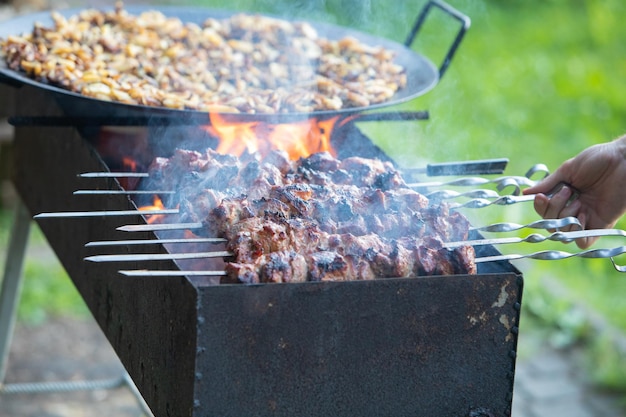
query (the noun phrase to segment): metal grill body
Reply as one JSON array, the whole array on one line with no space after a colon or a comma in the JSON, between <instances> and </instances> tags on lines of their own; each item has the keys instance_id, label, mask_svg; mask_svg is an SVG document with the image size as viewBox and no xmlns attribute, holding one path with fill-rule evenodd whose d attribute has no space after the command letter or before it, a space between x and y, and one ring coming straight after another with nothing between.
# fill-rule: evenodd
<instances>
[{"instance_id":1,"label":"metal grill body","mask_svg":"<svg viewBox=\"0 0 626 417\"><path fill-rule=\"evenodd\" d=\"M522 285L521 273L507 262L481 264L478 275L441 276L415 279L394 279L354 282L212 286L197 277L123 277L118 273L119 265L83 262L95 251L84 246L88 241L127 239L116 227L145 221L139 214L134 219L113 217L39 220L40 227L98 323L155 415L160 416L346 416L510 416ZM71 194L84 185L78 173L105 171L109 168L88 140L89 129L32 126L16 128L12 159L13 181L29 212L120 210L135 210L135 204L125 195L78 197ZM63 115L47 92L23 85L15 96L15 114L27 116L52 116ZM177 269L172 261L126 264L131 269ZM115 178L89 179L91 188L106 190L121 189ZM153 245L149 248L125 247L123 252L155 251ZM498 252L487 245L478 250L480 257ZM157 238L152 233L134 236L143 239Z\"/></svg>"}]
</instances>

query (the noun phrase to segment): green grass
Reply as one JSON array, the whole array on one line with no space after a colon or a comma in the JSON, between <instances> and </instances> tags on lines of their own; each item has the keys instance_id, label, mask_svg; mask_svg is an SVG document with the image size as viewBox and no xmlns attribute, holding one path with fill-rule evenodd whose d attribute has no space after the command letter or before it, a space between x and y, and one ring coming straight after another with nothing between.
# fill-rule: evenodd
<instances>
[{"instance_id":1,"label":"green grass","mask_svg":"<svg viewBox=\"0 0 626 417\"><path fill-rule=\"evenodd\" d=\"M17 311L18 319L22 322L32 324L43 323L48 317L69 315L76 316L85 316L88 311L78 292L58 260L53 256L48 256L48 250L45 238L39 228L33 223L27 248L28 252L24 263L21 293ZM0 271L4 271L5 259L13 215L10 210L0 210ZM39 257L38 251L46 250L45 260Z\"/></svg>"},{"instance_id":2,"label":"green grass","mask_svg":"<svg viewBox=\"0 0 626 417\"><path fill-rule=\"evenodd\" d=\"M487 2L478 7L472 2L452 2L460 9L478 9L471 28L448 72L434 91L412 103L408 107L430 109L431 121L412 125L371 127L372 134L386 150L407 165L438 161L507 157L511 159L507 174L521 175L535 163L543 163L553 170L564 160L593 144L610 140L626 132L626 79L623 75L626 65L626 30L617 17L626 12L626 5L619 1L576 1L577 7L565 7L563 2L554 1L538 2ZM608 260L591 260L571 259L557 262L534 261L522 263L526 281L539 281L548 276L558 278L571 289L573 298L602 312L612 324L626 331L626 278L615 271ZM466 210L476 224L487 224L496 221L528 222L538 219L529 203L474 212ZM551 244L545 248L576 251L572 245ZM519 245L503 251L536 250L537 246ZM606 241L609 246L624 244L619 241Z\"/></svg>"}]
</instances>

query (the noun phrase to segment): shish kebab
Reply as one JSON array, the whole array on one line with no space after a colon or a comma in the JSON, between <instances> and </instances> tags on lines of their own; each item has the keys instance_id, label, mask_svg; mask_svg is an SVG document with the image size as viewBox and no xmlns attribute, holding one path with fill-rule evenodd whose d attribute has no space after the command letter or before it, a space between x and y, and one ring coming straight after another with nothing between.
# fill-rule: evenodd
<instances>
[{"instance_id":1,"label":"shish kebab","mask_svg":"<svg viewBox=\"0 0 626 417\"><path fill-rule=\"evenodd\" d=\"M525 238L506 238L493 240L445 242L444 247L451 248L469 245L527 242L538 242L546 240L559 240L564 241L574 239L581 235L564 235L560 232L547 237L535 234ZM524 185L528 185L529 177L535 172L546 170L540 166L536 166L527 173L527 177L504 177L494 180L488 180L472 178L451 181L443 184L460 185L469 185L484 184L489 182L496 183L499 189L512 185L518 187L514 193L519 193L520 181ZM432 197L436 194L437 199L453 198L461 196L472 196L477 197L472 204L464 204L465 207L477 207L484 206L484 197L494 197L494 192L487 190L477 190L467 193L456 193L444 190L428 194ZM137 215L136 210L127 211L48 213L43 213L35 217L41 218L50 217L59 217L113 215ZM170 230L180 228L189 229L202 227L202 223L181 224L137 225L130 225L120 230L134 230ZM160 240L159 243L178 243L225 242L220 238L196 238L198 239ZM197 254L174 254L176 260L193 257L231 256L230 252L219 251L221 252L204 252L201 256ZM106 177L129 176L145 177L148 175L141 173L87 173L80 175L86 177ZM529 201L532 196L515 198L520 196L502 196L495 199L496 204L510 204L520 201ZM96 261L102 261L106 259L121 261L127 259L138 259L132 255L120 258L113 255L102 257L90 257L89 260ZM162 214L177 214L178 210L153 210L141 212L145 215ZM92 243L92 246L117 244L113 242L102 242L98 243ZM90 194L89 190L76 192L76 194ZM144 241L136 240L131 244L145 244ZM141 193L150 193L151 191L140 190ZM123 244L129 241L120 241L119 244ZM171 190L164 193L172 194Z\"/></svg>"}]
</instances>

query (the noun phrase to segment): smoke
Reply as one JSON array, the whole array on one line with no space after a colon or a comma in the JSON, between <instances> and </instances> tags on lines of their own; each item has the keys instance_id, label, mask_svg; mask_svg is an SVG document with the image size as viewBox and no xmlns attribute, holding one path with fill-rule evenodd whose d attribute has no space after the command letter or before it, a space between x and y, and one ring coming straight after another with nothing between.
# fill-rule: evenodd
<instances>
[{"instance_id":1,"label":"smoke","mask_svg":"<svg viewBox=\"0 0 626 417\"><path fill-rule=\"evenodd\" d=\"M428 110L432 115L429 121L406 122L384 122L363 126L366 133L372 132L371 139L385 150L394 158L409 166L424 162L445 162L451 157L456 160L465 159L470 156L470 149L466 149L467 133L457 124L462 122L458 117L460 107L471 107L473 98L464 97L464 92L459 89L459 74L471 57L465 54L464 46L475 28L471 28L458 49L445 76L435 88L427 94L401 106L382 108L383 111L407 110L414 111ZM204 6L218 8L233 7L241 11L270 14L292 20L326 23L349 28L403 44L422 9L428 1L388 0L279 0L234 1L226 5L215 0L205 0ZM460 26L459 22L434 6L410 49L430 60L437 68L441 64ZM485 1L467 0L449 0L445 2L471 19L480 17L484 23L488 7ZM450 149L454 149L454 155L450 155Z\"/></svg>"}]
</instances>

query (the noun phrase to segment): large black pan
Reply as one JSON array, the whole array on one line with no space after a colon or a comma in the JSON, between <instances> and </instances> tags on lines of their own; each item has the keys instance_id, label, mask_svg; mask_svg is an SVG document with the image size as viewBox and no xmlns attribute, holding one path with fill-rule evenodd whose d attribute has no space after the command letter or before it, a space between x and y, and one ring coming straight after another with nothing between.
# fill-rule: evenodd
<instances>
[{"instance_id":1,"label":"large black pan","mask_svg":"<svg viewBox=\"0 0 626 417\"><path fill-rule=\"evenodd\" d=\"M351 36L367 44L380 46L396 52L396 62L404 67L407 73L407 85L393 96L391 100L371 106L348 108L337 111L321 111L308 113L254 114L230 113L226 115L239 120L258 120L276 123L313 117L324 118L339 115L346 116L377 108L399 104L424 94L436 86L448 65L470 23L469 18L455 10L448 5L437 0L431 0L424 7L404 45L382 38L376 37L347 28L319 23L311 23L325 38L336 39ZM101 100L88 97L51 85L32 80L23 73L14 71L8 68L5 61L0 59L0 79L17 85L28 84L44 89L53 94L68 117L93 117L117 119L127 117L168 117L207 120L207 113L193 110L182 110L126 104ZM439 69L428 59L410 49L412 43L429 11L435 5L462 23L462 27ZM151 6L130 6L125 8L129 13L136 14L149 10L158 10L169 16L178 18L185 22L201 23L210 17L223 19L234 13L203 8ZM49 11L21 16L0 24L0 38L5 38L11 35L18 35L31 30L36 21L51 27L52 21ZM67 17L78 13L80 9L66 9L58 12Z\"/></svg>"}]
</instances>

